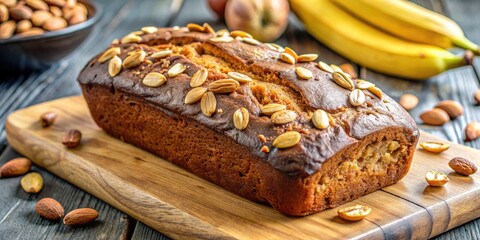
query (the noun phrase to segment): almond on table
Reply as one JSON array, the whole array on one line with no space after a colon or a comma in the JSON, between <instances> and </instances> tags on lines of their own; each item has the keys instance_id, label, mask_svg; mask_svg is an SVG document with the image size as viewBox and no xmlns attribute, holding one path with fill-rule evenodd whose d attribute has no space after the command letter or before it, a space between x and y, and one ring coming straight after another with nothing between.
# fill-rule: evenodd
<instances>
[{"instance_id":1,"label":"almond on table","mask_svg":"<svg viewBox=\"0 0 480 240\"><path fill-rule=\"evenodd\" d=\"M403 95L402 95L399 101L399 104L406 110L411 110L417 106L419 102L418 98L415 95L411 94L405 94Z\"/></svg>"},{"instance_id":2,"label":"almond on table","mask_svg":"<svg viewBox=\"0 0 480 240\"><path fill-rule=\"evenodd\" d=\"M9 161L3 165L0 169L0 177L3 178L12 177L21 175L25 174L30 171L30 169L32 165L32 163L29 159L25 158L16 158L14 159Z\"/></svg>"},{"instance_id":3,"label":"almond on table","mask_svg":"<svg viewBox=\"0 0 480 240\"><path fill-rule=\"evenodd\" d=\"M61 219L64 215L64 209L62 205L59 202L52 198L44 198L37 202L37 203L35 207L35 211L42 217L51 220L57 220Z\"/></svg>"}]
</instances>

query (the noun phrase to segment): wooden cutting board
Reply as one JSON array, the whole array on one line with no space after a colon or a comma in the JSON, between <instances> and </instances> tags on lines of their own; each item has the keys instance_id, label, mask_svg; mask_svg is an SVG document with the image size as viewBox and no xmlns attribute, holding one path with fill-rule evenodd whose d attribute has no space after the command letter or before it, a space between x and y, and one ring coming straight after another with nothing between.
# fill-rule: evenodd
<instances>
[{"instance_id":1,"label":"wooden cutting board","mask_svg":"<svg viewBox=\"0 0 480 240\"><path fill-rule=\"evenodd\" d=\"M374 210L364 221L348 222L338 219L335 208L305 217L287 217L264 205L245 200L178 167L156 156L107 135L92 121L83 97L77 96L44 103L11 113L7 121L7 139L15 149L49 171L103 200L144 223L173 238L202 239L334 239L357 238L373 239L426 238L432 237L480 216L480 173L466 178L456 174L448 167L448 160L459 155L471 159L480 167L480 151L463 146L454 144L445 153L433 154L418 149L411 169L405 178L396 184L362 197L341 207L361 204L371 206ZM79 129L83 134L82 145L74 149L67 149L60 143L64 132L72 128ZM443 171L448 174L450 181L445 187L428 187L424 179L425 173L430 170ZM56 124L48 128L42 128L38 121L40 115L47 111L56 111L59 115ZM422 132L421 141L442 140Z\"/></svg>"}]
</instances>

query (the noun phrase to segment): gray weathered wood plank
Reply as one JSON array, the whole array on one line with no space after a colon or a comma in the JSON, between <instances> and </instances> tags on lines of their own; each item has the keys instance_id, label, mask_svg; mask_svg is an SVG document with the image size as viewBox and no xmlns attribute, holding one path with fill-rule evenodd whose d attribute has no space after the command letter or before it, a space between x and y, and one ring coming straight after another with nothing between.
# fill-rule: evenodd
<instances>
[{"instance_id":1,"label":"gray weathered wood plank","mask_svg":"<svg viewBox=\"0 0 480 240\"><path fill-rule=\"evenodd\" d=\"M31 194L24 192L20 185L20 177L0 179L0 187L1 191L0 202L0 239L127 239L127 231L130 220L125 214L85 192L66 182L37 166L33 166L32 171L40 173L44 179L44 188L39 194ZM77 208L88 207L96 209L100 215L97 220L83 227L70 227L65 225L60 221L50 221L42 218L34 211L36 202L45 197L50 197L59 201L65 209L66 213ZM21 156L9 147L0 156L0 164L3 165L6 161Z\"/></svg>"}]
</instances>

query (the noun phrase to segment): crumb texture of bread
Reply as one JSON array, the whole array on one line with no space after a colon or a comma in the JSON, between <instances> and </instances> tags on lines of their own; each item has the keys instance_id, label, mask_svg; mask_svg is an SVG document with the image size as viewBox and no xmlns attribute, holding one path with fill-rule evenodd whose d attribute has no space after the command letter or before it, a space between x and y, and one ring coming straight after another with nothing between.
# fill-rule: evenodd
<instances>
[{"instance_id":1,"label":"crumb texture of bread","mask_svg":"<svg viewBox=\"0 0 480 240\"><path fill-rule=\"evenodd\" d=\"M104 63L97 62L100 54L89 62L79 76L79 81L93 118L99 126L109 134L153 153L201 177L250 200L267 203L286 215L303 216L336 206L397 182L408 172L419 135L417 127L409 115L393 100L384 94L381 98L365 89L366 101L359 106L352 106L349 101L350 90L341 87L333 81L330 73L323 71L313 62L289 64L279 60L280 51L261 43L257 46L235 38L226 42L215 41L215 34L191 31L181 28L162 28L155 32L143 34L139 43L118 43L111 46L120 48L119 58L124 61L130 54L141 51L147 56L136 66L122 69L117 76L111 77L108 72L108 61ZM250 77L251 81L241 82L237 88L227 93L215 93L215 111L210 117L202 113L200 101L192 104L184 104L185 95L191 90L190 79L202 68L208 69L208 77L201 87L207 88L215 80L230 79L228 72L237 72ZM273 124L270 116L261 113L261 107L272 103L281 104L296 114L294 120L284 124ZM292 147L279 149L272 145L273 139L290 130L301 133L301 140ZM234 111L245 107L250 115L246 130L238 130L233 123ZM163 85L153 88L142 84L142 79L150 72L159 72L167 78ZM319 109L326 111L331 125L324 129L317 128L312 122L312 114ZM315 76L310 80L301 79L294 71L298 66L308 69ZM174 76L168 76L169 69L178 63L186 67L184 72ZM152 54L166 49L171 50L171 54L162 58L153 58Z\"/></svg>"}]
</instances>

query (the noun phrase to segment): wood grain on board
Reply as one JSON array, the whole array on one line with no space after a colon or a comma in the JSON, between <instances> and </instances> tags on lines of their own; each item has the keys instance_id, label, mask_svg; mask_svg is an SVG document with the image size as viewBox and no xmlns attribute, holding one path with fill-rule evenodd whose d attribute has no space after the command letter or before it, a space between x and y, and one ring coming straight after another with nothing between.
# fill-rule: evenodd
<instances>
[{"instance_id":1,"label":"wood grain on board","mask_svg":"<svg viewBox=\"0 0 480 240\"><path fill-rule=\"evenodd\" d=\"M322 238L361 238L376 239L405 237L426 238L434 236L480 216L480 174L469 177L462 177L452 172L447 163L453 156L462 156L480 163L476 158L480 151L455 144L447 151L441 154L433 154L420 150L416 151L415 160L408 175L398 183L362 197L341 207L349 206L357 203L370 206L375 210L363 221L352 223L341 220L336 215L336 208L301 218L284 216L268 206L246 200L200 178L156 156L107 135L92 121L82 96L76 96L44 103L14 112L7 120L7 138L10 145L42 167L168 236L176 238L236 238L240 239L265 238L299 238L303 239ZM424 179L425 173L431 170L447 172L451 180L446 186L438 188L428 187ZM60 143L64 132L73 128L81 130L83 134L82 143L77 149L67 149ZM38 122L39 115L46 111L56 111L59 115L58 121L50 128L42 128ZM422 133L422 141L439 139L431 135Z\"/></svg>"}]
</instances>

